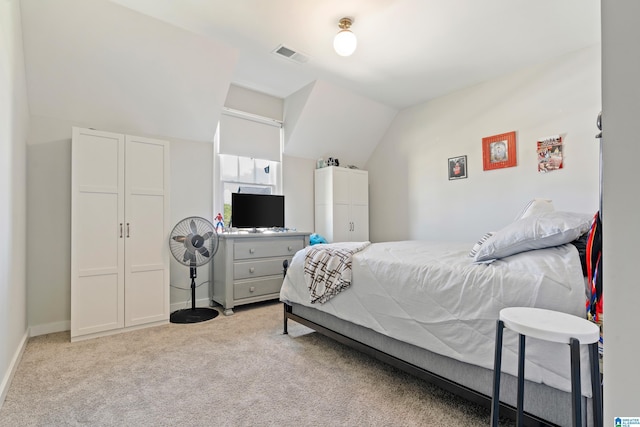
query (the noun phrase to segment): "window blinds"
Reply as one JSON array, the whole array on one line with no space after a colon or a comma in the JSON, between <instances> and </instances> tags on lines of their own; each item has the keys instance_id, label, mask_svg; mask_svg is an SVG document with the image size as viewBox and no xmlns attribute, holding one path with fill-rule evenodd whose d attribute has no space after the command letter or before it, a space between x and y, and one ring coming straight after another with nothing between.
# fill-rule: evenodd
<instances>
[{"instance_id":1,"label":"window blinds","mask_svg":"<svg viewBox=\"0 0 640 427\"><path fill-rule=\"evenodd\" d=\"M220 118L220 153L276 161L280 162L280 133L281 129L278 125L263 123L253 120L230 115L226 114L222 114Z\"/></svg>"}]
</instances>

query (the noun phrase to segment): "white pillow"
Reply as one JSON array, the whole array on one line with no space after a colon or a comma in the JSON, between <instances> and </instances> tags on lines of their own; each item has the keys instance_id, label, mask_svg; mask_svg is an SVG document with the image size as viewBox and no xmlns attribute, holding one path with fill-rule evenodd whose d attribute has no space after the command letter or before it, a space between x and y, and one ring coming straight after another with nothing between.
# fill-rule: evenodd
<instances>
[{"instance_id":1,"label":"white pillow","mask_svg":"<svg viewBox=\"0 0 640 427\"><path fill-rule=\"evenodd\" d=\"M515 221L543 213L548 212L554 211L554 207L551 200L547 199L535 198L528 203L516 217L514 220Z\"/></svg>"},{"instance_id":2,"label":"white pillow","mask_svg":"<svg viewBox=\"0 0 640 427\"><path fill-rule=\"evenodd\" d=\"M483 243L489 239L494 233L495 232L488 232L480 238L480 240L476 243L474 245L472 249L469 254L470 257L475 257L475 256L480 249Z\"/></svg>"},{"instance_id":3,"label":"white pillow","mask_svg":"<svg viewBox=\"0 0 640 427\"><path fill-rule=\"evenodd\" d=\"M527 217L523 219L513 222L494 234L482 244L476 254L474 260L478 262L501 258L525 251L556 246L571 242L589 230L592 220L592 215L553 211Z\"/></svg>"}]
</instances>

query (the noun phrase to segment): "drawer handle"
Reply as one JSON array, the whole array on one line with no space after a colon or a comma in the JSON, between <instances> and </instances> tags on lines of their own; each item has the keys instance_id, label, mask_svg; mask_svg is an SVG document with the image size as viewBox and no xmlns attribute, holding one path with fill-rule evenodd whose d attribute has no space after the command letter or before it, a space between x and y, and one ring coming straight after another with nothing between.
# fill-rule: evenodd
<instances>
[{"instance_id":1,"label":"drawer handle","mask_svg":"<svg viewBox=\"0 0 640 427\"><path fill-rule=\"evenodd\" d=\"M255 253L255 249L254 248L250 248L249 251L250 254L254 254Z\"/></svg>"},{"instance_id":2,"label":"drawer handle","mask_svg":"<svg viewBox=\"0 0 640 427\"><path fill-rule=\"evenodd\" d=\"M255 291L255 286L254 288L253 286L249 288L250 293L256 292Z\"/></svg>"},{"instance_id":3,"label":"drawer handle","mask_svg":"<svg viewBox=\"0 0 640 427\"><path fill-rule=\"evenodd\" d=\"M287 248L290 253L292 251L292 247L291 246L287 246L289 247Z\"/></svg>"},{"instance_id":4,"label":"drawer handle","mask_svg":"<svg viewBox=\"0 0 640 427\"><path fill-rule=\"evenodd\" d=\"M254 273L255 272L255 268L251 267L249 270L250 273Z\"/></svg>"}]
</instances>

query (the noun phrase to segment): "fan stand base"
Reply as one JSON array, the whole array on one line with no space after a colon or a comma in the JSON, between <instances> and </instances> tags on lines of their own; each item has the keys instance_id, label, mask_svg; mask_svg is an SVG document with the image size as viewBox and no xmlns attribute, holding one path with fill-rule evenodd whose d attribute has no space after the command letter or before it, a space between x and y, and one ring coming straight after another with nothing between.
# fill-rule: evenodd
<instances>
[{"instance_id":1,"label":"fan stand base","mask_svg":"<svg viewBox=\"0 0 640 427\"><path fill-rule=\"evenodd\" d=\"M170 323L184 324L197 323L213 319L220 313L217 310L204 307L198 307L196 308L182 309L171 313L170 318Z\"/></svg>"}]
</instances>

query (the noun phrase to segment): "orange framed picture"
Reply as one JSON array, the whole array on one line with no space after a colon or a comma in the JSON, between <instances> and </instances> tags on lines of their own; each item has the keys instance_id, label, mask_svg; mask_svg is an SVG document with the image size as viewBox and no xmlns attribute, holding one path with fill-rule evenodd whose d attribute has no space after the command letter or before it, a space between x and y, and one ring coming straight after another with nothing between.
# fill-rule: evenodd
<instances>
[{"instance_id":1,"label":"orange framed picture","mask_svg":"<svg viewBox=\"0 0 640 427\"><path fill-rule=\"evenodd\" d=\"M483 147L483 170L490 170L502 168L513 167L517 165L516 146L516 133L515 131L487 137L482 139Z\"/></svg>"}]
</instances>

